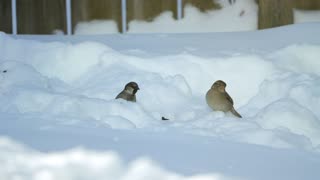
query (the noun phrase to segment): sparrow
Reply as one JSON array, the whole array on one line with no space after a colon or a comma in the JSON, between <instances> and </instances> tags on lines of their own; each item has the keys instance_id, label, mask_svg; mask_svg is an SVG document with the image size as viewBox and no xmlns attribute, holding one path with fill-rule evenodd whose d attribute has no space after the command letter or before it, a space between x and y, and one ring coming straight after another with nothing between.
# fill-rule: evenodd
<instances>
[{"instance_id":1,"label":"sparrow","mask_svg":"<svg viewBox=\"0 0 320 180\"><path fill-rule=\"evenodd\" d=\"M206 101L208 105L212 110L217 111L229 112L229 111L234 115L240 118L242 118L242 116L234 109L233 105L234 103L232 99L225 89L226 88L226 84L224 81L220 80L217 81L213 83L213 84L206 94Z\"/></svg>"},{"instance_id":2,"label":"sparrow","mask_svg":"<svg viewBox=\"0 0 320 180\"><path fill-rule=\"evenodd\" d=\"M137 83L135 82L131 82L127 83L122 91L117 95L115 99L119 99L120 98L128 101L135 102L136 102L136 97L135 95L139 89L139 87Z\"/></svg>"}]
</instances>

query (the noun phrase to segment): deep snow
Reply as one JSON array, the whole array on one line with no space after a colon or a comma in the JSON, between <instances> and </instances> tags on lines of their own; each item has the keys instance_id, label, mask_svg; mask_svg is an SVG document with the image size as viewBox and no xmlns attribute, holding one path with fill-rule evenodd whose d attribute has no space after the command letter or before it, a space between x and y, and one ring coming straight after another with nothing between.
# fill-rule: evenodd
<instances>
[{"instance_id":1,"label":"deep snow","mask_svg":"<svg viewBox=\"0 0 320 180\"><path fill-rule=\"evenodd\" d=\"M294 25L261 31L229 33L122 35L96 36L11 36L0 33L0 115L1 119L0 160L4 167L0 171L1 175L9 179L20 177L27 179L69 179L73 178L124 179L156 179L182 179L184 175L207 174L203 179L315 179L319 177L320 161L320 125L318 108L320 104L320 84L319 75L320 40L315 34L319 33L320 23ZM228 83L227 90L235 102L235 107L244 118L240 119L221 112L212 112L205 103L204 95L214 81L220 79ZM137 81L141 89L137 94L137 104L114 99L128 81ZM162 116L169 117L170 121L161 121ZM29 148L21 147L20 143L26 144ZM158 170L160 166L169 170ZM68 150L80 146L80 149ZM190 178L202 179L198 176Z\"/></svg>"}]
</instances>

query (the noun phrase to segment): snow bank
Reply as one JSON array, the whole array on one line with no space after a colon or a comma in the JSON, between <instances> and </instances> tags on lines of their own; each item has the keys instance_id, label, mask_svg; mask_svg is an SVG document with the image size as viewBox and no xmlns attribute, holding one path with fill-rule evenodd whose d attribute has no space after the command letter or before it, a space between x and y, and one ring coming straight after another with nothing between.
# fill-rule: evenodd
<instances>
[{"instance_id":1,"label":"snow bank","mask_svg":"<svg viewBox=\"0 0 320 180\"><path fill-rule=\"evenodd\" d=\"M300 44L298 45L293 45L285 48L278 52L277 52L270 56L272 57L273 55L280 67L285 68L285 69L299 73L303 73L314 74L319 76L320 75L320 71L318 67L320 66L320 62L318 60L320 56L320 47L317 45L312 45Z\"/></svg>"},{"instance_id":2,"label":"snow bank","mask_svg":"<svg viewBox=\"0 0 320 180\"><path fill-rule=\"evenodd\" d=\"M294 22L297 23L314 22L319 22L320 20L320 11L304 10L299 10L295 9L294 12Z\"/></svg>"},{"instance_id":3,"label":"snow bank","mask_svg":"<svg viewBox=\"0 0 320 180\"><path fill-rule=\"evenodd\" d=\"M0 95L0 113L7 114L15 114L22 117L28 117L53 120L58 124L71 125L96 123L97 125L117 129L130 129L143 128L154 131L176 128L187 133L225 138L230 140L281 148L292 148L317 149L320 144L320 114L318 110L320 99L320 90L319 72L317 68L320 50L320 46L315 44L294 44L272 52L262 53L255 51L249 53L229 52L222 55L200 56L186 52L182 52L172 55L162 54L155 56L146 52L142 53L127 54L117 51L102 43L85 41L77 43L59 42L45 42L30 40L19 40L0 33L0 68L1 72ZM212 112L206 104L204 96L215 80L223 79L227 84L227 90L235 102L235 107L244 118L240 119L234 118L230 113ZM137 93L137 103L133 103L114 99L128 81L136 81L139 85L141 90ZM161 117L169 117L170 121L161 121Z\"/></svg>"},{"instance_id":4,"label":"snow bank","mask_svg":"<svg viewBox=\"0 0 320 180\"><path fill-rule=\"evenodd\" d=\"M86 22L79 22L76 26L74 31L75 31L74 33L78 35L97 34L103 34L114 33L118 33L118 30L116 22L111 20L92 20L94 21Z\"/></svg>"},{"instance_id":5,"label":"snow bank","mask_svg":"<svg viewBox=\"0 0 320 180\"><path fill-rule=\"evenodd\" d=\"M320 124L318 119L313 113L313 112L295 102L296 101L283 99L272 103L265 108L263 112L259 113L257 116L257 120L259 124L263 127L267 129L282 129L287 130L299 135L303 135L309 138L315 146L319 145L320 140L319 137L320 133L318 129L320 128Z\"/></svg>"},{"instance_id":6,"label":"snow bank","mask_svg":"<svg viewBox=\"0 0 320 180\"><path fill-rule=\"evenodd\" d=\"M97 152L91 151L81 148L72 149L64 152L46 153L41 153L5 138L1 137L0 140L0 161L1 165L0 174L3 179L15 179L36 180L40 180L44 179L48 180L57 179L63 180L82 179L99 179L122 180L166 179L175 180L226 180L237 179L235 178L228 178L222 175L216 174L198 175L187 177L174 173L168 171L163 169L158 165L149 159L142 157L128 164L124 163L122 159L114 152Z\"/></svg>"}]
</instances>

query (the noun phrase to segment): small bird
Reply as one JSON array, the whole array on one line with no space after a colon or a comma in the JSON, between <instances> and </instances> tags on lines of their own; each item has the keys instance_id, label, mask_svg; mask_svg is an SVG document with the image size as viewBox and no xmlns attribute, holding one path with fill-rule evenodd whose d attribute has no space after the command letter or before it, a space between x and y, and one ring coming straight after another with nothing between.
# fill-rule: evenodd
<instances>
[{"instance_id":1,"label":"small bird","mask_svg":"<svg viewBox=\"0 0 320 180\"><path fill-rule=\"evenodd\" d=\"M240 118L242 118L242 116L234 109L233 105L234 103L232 99L226 91L225 88L226 88L226 84L224 81L221 80L215 81L209 90L206 94L206 101L210 108L214 110L214 111L218 111L229 112L229 111L234 115Z\"/></svg>"},{"instance_id":2,"label":"small bird","mask_svg":"<svg viewBox=\"0 0 320 180\"><path fill-rule=\"evenodd\" d=\"M135 95L139 89L139 87L137 83L135 82L130 82L126 84L124 90L119 93L116 97L115 99L121 98L122 99L133 102L136 102L136 97Z\"/></svg>"}]
</instances>

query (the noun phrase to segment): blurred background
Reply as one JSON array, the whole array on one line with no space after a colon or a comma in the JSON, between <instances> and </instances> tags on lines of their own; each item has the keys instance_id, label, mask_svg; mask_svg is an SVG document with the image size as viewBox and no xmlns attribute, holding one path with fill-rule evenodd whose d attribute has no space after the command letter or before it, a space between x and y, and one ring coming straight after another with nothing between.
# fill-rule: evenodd
<instances>
[{"instance_id":1,"label":"blurred background","mask_svg":"<svg viewBox=\"0 0 320 180\"><path fill-rule=\"evenodd\" d=\"M320 21L320 0L181 0L179 5L179 0L126 0L126 6L123 10L121 0L71 0L71 20L72 34L96 34L119 33L175 33L198 32L211 32L244 31L270 28L289 24L314 21ZM66 0L16 0L16 8L17 30L18 34L67 34L67 26ZM0 0L0 31L7 33L12 33L12 0ZM126 13L124 23L122 17L122 10ZM179 18L179 7L181 11Z\"/></svg>"}]
</instances>

